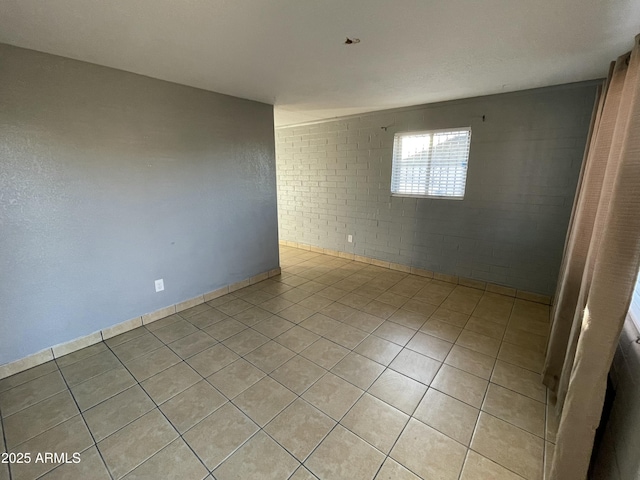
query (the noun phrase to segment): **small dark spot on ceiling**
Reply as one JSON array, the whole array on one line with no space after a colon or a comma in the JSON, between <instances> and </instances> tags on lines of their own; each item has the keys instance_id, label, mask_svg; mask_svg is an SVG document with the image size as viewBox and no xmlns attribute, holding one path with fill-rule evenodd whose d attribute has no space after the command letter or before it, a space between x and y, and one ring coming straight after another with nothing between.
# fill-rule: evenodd
<instances>
[{"instance_id":1,"label":"small dark spot on ceiling","mask_svg":"<svg viewBox=\"0 0 640 480\"><path fill-rule=\"evenodd\" d=\"M358 38L351 38L347 37L344 43L348 45L360 43L360 39Z\"/></svg>"}]
</instances>

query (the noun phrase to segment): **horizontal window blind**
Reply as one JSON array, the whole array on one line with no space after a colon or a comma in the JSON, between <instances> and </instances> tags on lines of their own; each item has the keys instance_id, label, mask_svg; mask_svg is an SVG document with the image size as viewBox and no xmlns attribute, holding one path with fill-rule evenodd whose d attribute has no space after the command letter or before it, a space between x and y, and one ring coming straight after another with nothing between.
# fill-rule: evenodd
<instances>
[{"instance_id":1,"label":"horizontal window blind","mask_svg":"<svg viewBox=\"0 0 640 480\"><path fill-rule=\"evenodd\" d=\"M465 190L471 133L471 128L461 128L396 134L394 140L391 192L396 195L463 198Z\"/></svg>"}]
</instances>

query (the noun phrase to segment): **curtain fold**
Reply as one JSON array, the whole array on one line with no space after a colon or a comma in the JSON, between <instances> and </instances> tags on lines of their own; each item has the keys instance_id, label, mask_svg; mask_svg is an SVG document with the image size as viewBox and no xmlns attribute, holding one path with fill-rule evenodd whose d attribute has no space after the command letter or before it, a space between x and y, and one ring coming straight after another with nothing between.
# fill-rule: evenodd
<instances>
[{"instance_id":1,"label":"curtain fold","mask_svg":"<svg viewBox=\"0 0 640 480\"><path fill-rule=\"evenodd\" d=\"M628 308L640 262L640 34L636 38L632 52L619 57L612 67L598 103L568 235L553 312L552 326L543 375L544 382L557 394L557 408L561 415L551 476L552 480L583 480L587 474L595 431L599 423L606 389L606 380Z\"/></svg>"}]
</instances>

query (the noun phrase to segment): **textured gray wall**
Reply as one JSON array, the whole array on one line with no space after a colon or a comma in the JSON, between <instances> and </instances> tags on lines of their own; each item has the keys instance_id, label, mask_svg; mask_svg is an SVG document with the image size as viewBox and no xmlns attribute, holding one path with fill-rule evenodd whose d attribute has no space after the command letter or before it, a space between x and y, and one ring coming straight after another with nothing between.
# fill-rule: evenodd
<instances>
[{"instance_id":1,"label":"textured gray wall","mask_svg":"<svg viewBox=\"0 0 640 480\"><path fill-rule=\"evenodd\" d=\"M272 106L195 89L103 67L0 44L0 364L221 287L278 266L275 159ZM164 278L166 291L155 294L154 279Z\"/></svg>"},{"instance_id":2,"label":"textured gray wall","mask_svg":"<svg viewBox=\"0 0 640 480\"><path fill-rule=\"evenodd\" d=\"M495 283L544 294L553 294L595 96L596 82L591 82L429 105L394 111L380 112L319 123L277 129L276 149L277 159L279 232L282 239ZM390 185L393 139L396 132L472 126L472 137L465 200L425 199L390 197ZM353 234L353 243L347 243L347 234Z\"/></svg>"}]
</instances>

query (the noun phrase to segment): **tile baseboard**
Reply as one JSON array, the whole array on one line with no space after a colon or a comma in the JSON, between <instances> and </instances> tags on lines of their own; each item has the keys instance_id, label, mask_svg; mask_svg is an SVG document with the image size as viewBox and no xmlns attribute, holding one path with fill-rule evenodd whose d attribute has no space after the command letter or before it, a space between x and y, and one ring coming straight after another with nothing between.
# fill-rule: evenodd
<instances>
[{"instance_id":1,"label":"tile baseboard","mask_svg":"<svg viewBox=\"0 0 640 480\"><path fill-rule=\"evenodd\" d=\"M309 251L347 259L384 268L412 274L424 277L469 287L503 295L517 298L547 305L552 305L552 298L551 296L520 290L514 288L473 279L435 272L411 266L380 260L373 258L313 246L292 241L280 240L280 245L287 246Z\"/></svg>"},{"instance_id":2,"label":"tile baseboard","mask_svg":"<svg viewBox=\"0 0 640 480\"><path fill-rule=\"evenodd\" d=\"M111 326L96 332L45 349L12 362L0 365L0 379L5 378L53 360L134 329L211 300L226 294L281 274L281 268L277 267L244 280L169 306L160 309Z\"/></svg>"}]
</instances>

